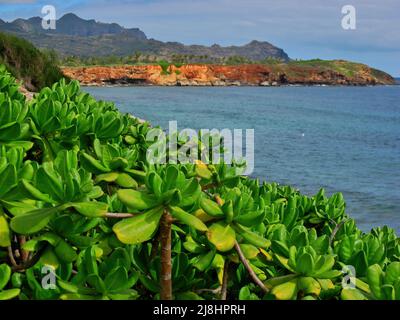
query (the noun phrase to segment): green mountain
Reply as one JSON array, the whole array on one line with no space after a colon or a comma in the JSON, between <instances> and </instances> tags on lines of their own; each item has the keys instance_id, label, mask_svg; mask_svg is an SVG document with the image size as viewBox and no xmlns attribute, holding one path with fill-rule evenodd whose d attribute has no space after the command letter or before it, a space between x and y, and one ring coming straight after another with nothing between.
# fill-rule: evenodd
<instances>
[{"instance_id":1,"label":"green mountain","mask_svg":"<svg viewBox=\"0 0 400 320\"><path fill-rule=\"evenodd\" d=\"M175 55L181 55L207 58L211 62L223 58L239 56L256 61L272 58L288 61L290 57L282 50L267 42L253 41L243 46L235 46L223 47L217 44L210 46L192 45L188 46L177 42L164 42L147 38L144 32L137 28L127 29L115 23L104 23L83 19L70 12L57 20L55 30L46 30L41 27L41 17L35 17L28 19L18 19L11 22L0 21L0 31L10 32L30 41L36 46L40 48L53 49L63 56L95 57L100 56L127 56L139 52L146 55L155 55L160 58L168 59Z\"/></svg>"}]
</instances>

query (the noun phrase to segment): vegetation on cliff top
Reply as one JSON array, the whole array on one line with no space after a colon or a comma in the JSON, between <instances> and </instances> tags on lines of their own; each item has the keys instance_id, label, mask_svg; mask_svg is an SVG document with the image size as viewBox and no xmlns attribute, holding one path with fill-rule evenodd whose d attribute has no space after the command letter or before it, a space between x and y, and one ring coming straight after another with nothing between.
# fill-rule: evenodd
<instances>
[{"instance_id":1,"label":"vegetation on cliff top","mask_svg":"<svg viewBox=\"0 0 400 320\"><path fill-rule=\"evenodd\" d=\"M57 65L57 57L52 51L40 51L27 41L9 34L0 33L0 63L5 65L8 69L17 79L21 80L28 90L35 91L44 87L52 85L55 82L60 80L63 76L62 72Z\"/></svg>"},{"instance_id":2,"label":"vegetation on cliff top","mask_svg":"<svg viewBox=\"0 0 400 320\"><path fill-rule=\"evenodd\" d=\"M322 189L311 198L290 187L264 182L237 175L235 165L201 163L156 165L147 162L146 154L151 144L146 138L151 128L148 123L140 123L129 115L120 113L113 103L97 101L88 94L81 91L77 82L66 83L62 81L44 89L29 102L19 93L15 80L2 68L0 74L0 299L240 299L244 300L273 299L376 299L389 300L400 299L400 240L390 227L376 228L364 234L347 214L343 196L339 193L328 197ZM53 288L43 286L42 277L53 271L55 283L43 282Z\"/></svg>"},{"instance_id":3,"label":"vegetation on cliff top","mask_svg":"<svg viewBox=\"0 0 400 320\"><path fill-rule=\"evenodd\" d=\"M193 65L228 66L232 68L246 66L254 66L258 65L263 67L276 78L278 82L287 83L305 83L303 84L318 82L322 83L341 84L395 84L395 80L388 74L384 72L370 67L365 64L342 60L323 60L319 59L305 60L292 60L288 62L273 58L269 58L259 61L252 60L239 56L234 56L221 59L217 64L207 62L207 57L200 57L194 58L181 55L175 55L172 60L168 60L160 59L156 56L150 58L139 53L135 53L135 55L123 57L112 56L106 57L92 57L88 58L68 57L61 61L62 68L66 70L77 67L99 67L104 66L109 67L132 66L160 65L162 71L162 75L166 75L170 74L170 66L180 67L186 65ZM197 63L191 64L190 61L197 61ZM318 76L318 81L312 78ZM179 74L181 70L177 70Z\"/></svg>"}]
</instances>

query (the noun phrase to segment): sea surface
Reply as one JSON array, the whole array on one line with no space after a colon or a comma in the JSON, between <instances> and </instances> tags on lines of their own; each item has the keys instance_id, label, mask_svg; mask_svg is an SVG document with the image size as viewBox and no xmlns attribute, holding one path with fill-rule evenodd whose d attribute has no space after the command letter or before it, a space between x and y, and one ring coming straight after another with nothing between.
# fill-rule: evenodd
<instances>
[{"instance_id":1,"label":"sea surface","mask_svg":"<svg viewBox=\"0 0 400 320\"><path fill-rule=\"evenodd\" d=\"M400 86L358 87L291 87L117 87L85 88L86 91L103 100L114 101L121 111L130 113L140 118L148 120L153 124L168 128L168 121L178 121L178 129L188 128L199 129L255 129L255 169L252 175L266 181L296 186L303 193L313 195L322 187L330 194L337 192L342 192L347 203L347 213L355 219L362 230L368 231L373 227L387 225L395 229L400 233Z\"/></svg>"}]
</instances>

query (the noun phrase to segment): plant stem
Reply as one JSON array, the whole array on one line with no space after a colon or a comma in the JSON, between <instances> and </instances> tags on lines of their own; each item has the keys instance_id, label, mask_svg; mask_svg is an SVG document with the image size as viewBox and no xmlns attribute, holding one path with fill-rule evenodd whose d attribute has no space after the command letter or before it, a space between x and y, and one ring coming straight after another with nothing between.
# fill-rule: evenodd
<instances>
[{"instance_id":1,"label":"plant stem","mask_svg":"<svg viewBox=\"0 0 400 320\"><path fill-rule=\"evenodd\" d=\"M110 218L128 218L136 216L134 215L136 214L124 213L106 213L105 217Z\"/></svg>"},{"instance_id":2,"label":"plant stem","mask_svg":"<svg viewBox=\"0 0 400 320\"><path fill-rule=\"evenodd\" d=\"M19 242L21 253L21 258L23 263L25 263L29 258L29 252L23 249L23 246L26 242L26 236L22 235L20 236L18 236Z\"/></svg>"},{"instance_id":3,"label":"plant stem","mask_svg":"<svg viewBox=\"0 0 400 320\"><path fill-rule=\"evenodd\" d=\"M333 242L337 233L341 227L345 224L345 221L346 223L348 219L345 219L343 220L338 224L335 223L336 225L329 239L329 245L332 245Z\"/></svg>"},{"instance_id":4,"label":"plant stem","mask_svg":"<svg viewBox=\"0 0 400 320\"><path fill-rule=\"evenodd\" d=\"M202 186L202 191L204 191L214 188L218 186L219 185L215 183L212 183Z\"/></svg>"},{"instance_id":5,"label":"plant stem","mask_svg":"<svg viewBox=\"0 0 400 320\"><path fill-rule=\"evenodd\" d=\"M221 300L226 300L227 298L227 290L228 278L229 262L227 259L224 264L223 276L221 292Z\"/></svg>"},{"instance_id":6,"label":"plant stem","mask_svg":"<svg viewBox=\"0 0 400 320\"><path fill-rule=\"evenodd\" d=\"M249 263L245 257L237 241L235 241L235 249L237 252L241 261L245 267L253 281L256 284L266 293L270 292L269 291L265 286L263 282L260 280L251 267Z\"/></svg>"},{"instance_id":7,"label":"plant stem","mask_svg":"<svg viewBox=\"0 0 400 320\"><path fill-rule=\"evenodd\" d=\"M13 267L17 267L19 265L16 262L12 249L12 247L10 246L7 247L8 254L11 264Z\"/></svg>"},{"instance_id":8,"label":"plant stem","mask_svg":"<svg viewBox=\"0 0 400 320\"><path fill-rule=\"evenodd\" d=\"M39 249L37 253L24 263L20 265L13 265L12 270L14 272L21 272L26 270L27 269L28 269L34 265L38 262L41 256L45 249L45 247L44 247L40 249Z\"/></svg>"},{"instance_id":9,"label":"plant stem","mask_svg":"<svg viewBox=\"0 0 400 320\"><path fill-rule=\"evenodd\" d=\"M173 219L168 210L164 208L164 212L160 223L161 245L161 264L160 287L160 296L161 300L172 300L172 273L171 250L171 227Z\"/></svg>"},{"instance_id":10,"label":"plant stem","mask_svg":"<svg viewBox=\"0 0 400 320\"><path fill-rule=\"evenodd\" d=\"M154 239L153 238L151 252L150 256L150 260L153 260L156 256L157 255L160 242L161 237L161 233L159 231Z\"/></svg>"}]
</instances>

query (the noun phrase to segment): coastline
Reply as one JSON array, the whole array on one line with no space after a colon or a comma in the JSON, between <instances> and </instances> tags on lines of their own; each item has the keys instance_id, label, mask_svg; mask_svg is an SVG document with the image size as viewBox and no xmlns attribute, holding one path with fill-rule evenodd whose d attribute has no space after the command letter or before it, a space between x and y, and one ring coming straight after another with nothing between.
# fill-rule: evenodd
<instances>
[{"instance_id":1,"label":"coastline","mask_svg":"<svg viewBox=\"0 0 400 320\"><path fill-rule=\"evenodd\" d=\"M344 61L334 61L330 67L301 66L294 64L262 65L257 64L228 66L224 65L186 65L180 66L170 65L166 68L158 65L120 66L61 67L65 76L71 79L77 80L84 86L204 86L214 87L257 86L266 87L289 86L359 86L392 85L397 84L393 77L383 72L373 69L365 65L357 64L351 65L352 69L345 69L348 63Z\"/></svg>"}]
</instances>

